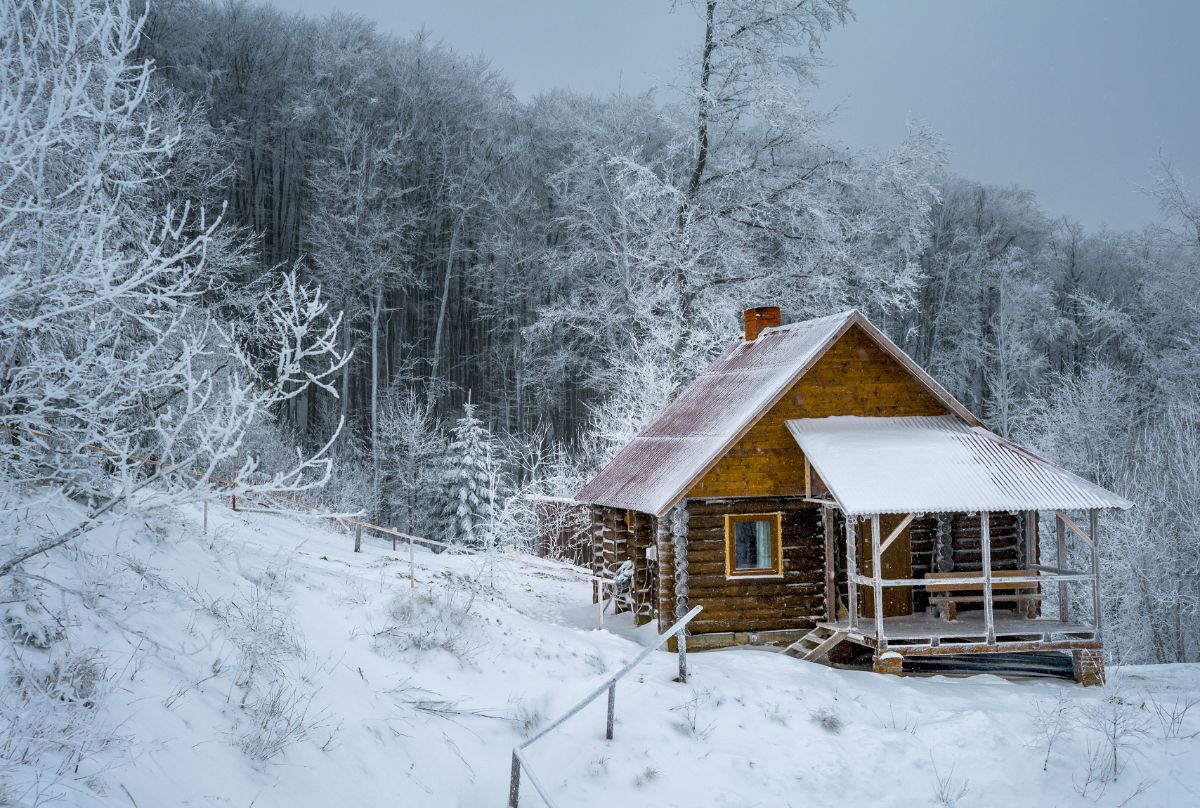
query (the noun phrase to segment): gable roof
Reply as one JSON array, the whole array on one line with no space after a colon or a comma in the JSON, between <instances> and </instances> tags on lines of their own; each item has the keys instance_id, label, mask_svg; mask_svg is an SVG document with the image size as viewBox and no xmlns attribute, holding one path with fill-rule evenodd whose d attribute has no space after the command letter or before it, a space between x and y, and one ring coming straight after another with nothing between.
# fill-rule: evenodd
<instances>
[{"instance_id":1,"label":"gable roof","mask_svg":"<svg viewBox=\"0 0 1200 808\"><path fill-rule=\"evenodd\" d=\"M855 309L838 314L766 329L754 341L736 340L607 465L576 494L577 501L663 515L815 364L830 346L855 325L861 328L880 348L897 361L944 406L970 424L978 424L978 419Z\"/></svg>"},{"instance_id":2,"label":"gable roof","mask_svg":"<svg viewBox=\"0 0 1200 808\"><path fill-rule=\"evenodd\" d=\"M843 512L849 515L999 511L1121 509L1133 507L1128 500L1054 465L1016 443L953 416L875 417L841 416L787 420L788 429Z\"/></svg>"}]
</instances>

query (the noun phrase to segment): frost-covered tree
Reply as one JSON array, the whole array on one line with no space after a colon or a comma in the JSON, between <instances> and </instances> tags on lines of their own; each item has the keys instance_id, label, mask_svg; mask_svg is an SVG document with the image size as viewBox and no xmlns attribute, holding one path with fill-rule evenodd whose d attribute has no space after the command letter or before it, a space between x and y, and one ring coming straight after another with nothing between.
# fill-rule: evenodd
<instances>
[{"instance_id":1,"label":"frost-covered tree","mask_svg":"<svg viewBox=\"0 0 1200 808\"><path fill-rule=\"evenodd\" d=\"M435 502L430 502L429 492L438 490L440 485L438 460L447 452L445 438L430 410L412 389L403 392L395 391L386 399L383 407L379 437L381 455L384 459L383 510L388 522L404 532L423 536L432 533Z\"/></svg>"},{"instance_id":2,"label":"frost-covered tree","mask_svg":"<svg viewBox=\"0 0 1200 808\"><path fill-rule=\"evenodd\" d=\"M495 439L476 415L476 406L468 402L463 406L463 413L452 428L442 467L439 516L445 539L451 543L469 547L483 547L488 545L490 525L495 516L499 495L503 494Z\"/></svg>"},{"instance_id":3,"label":"frost-covered tree","mask_svg":"<svg viewBox=\"0 0 1200 808\"><path fill-rule=\"evenodd\" d=\"M153 208L158 194L170 178L181 132L172 105L161 103L150 88L151 64L134 59L143 20L133 16L127 3L11 0L0 4L0 121L20 123L0 127L0 322L0 422L6 438L0 445L0 476L5 482L86 501L89 513L72 528L30 543L6 544L0 560L0 576L25 560L84 535L107 511L156 499L177 502L207 497L215 474L227 475L248 431L312 385L324 385L341 363L336 348L337 319L328 317L324 301L289 274L277 275L258 299L260 340L245 341L240 331L205 310L204 295L216 281L207 271L217 223L202 210ZM320 485L329 468L317 453L261 479L252 460L241 465L244 476L220 486L244 493L282 493Z\"/></svg>"}]
</instances>

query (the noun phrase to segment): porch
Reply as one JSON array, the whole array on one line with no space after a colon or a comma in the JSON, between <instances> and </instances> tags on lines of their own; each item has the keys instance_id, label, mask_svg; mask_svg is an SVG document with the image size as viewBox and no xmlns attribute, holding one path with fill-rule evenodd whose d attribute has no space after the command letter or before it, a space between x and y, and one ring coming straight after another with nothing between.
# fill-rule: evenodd
<instances>
[{"instance_id":1,"label":"porch","mask_svg":"<svg viewBox=\"0 0 1200 808\"><path fill-rule=\"evenodd\" d=\"M845 641L873 650L876 670L899 672L904 657L1047 652L1070 652L1077 665L1103 666L1098 517L1100 510L1130 507L1127 501L1050 464L1009 441L955 419L940 417L866 418L838 417L786 422L805 455L805 499L825 507L826 619L792 647L806 659L817 660ZM926 535L933 521L942 543L918 563L911 534L919 524ZM970 530L971 559L949 552L952 521L956 531ZM1006 524L1005 559L995 564L993 530ZM1046 515L1053 519L1053 535L1042 529Z\"/></svg>"}]
</instances>

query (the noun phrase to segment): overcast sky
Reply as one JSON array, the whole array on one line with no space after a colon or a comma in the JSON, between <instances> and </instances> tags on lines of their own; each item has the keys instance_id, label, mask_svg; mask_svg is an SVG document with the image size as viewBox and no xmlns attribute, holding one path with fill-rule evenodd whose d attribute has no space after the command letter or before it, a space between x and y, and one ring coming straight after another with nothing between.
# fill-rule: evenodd
<instances>
[{"instance_id":1,"label":"overcast sky","mask_svg":"<svg viewBox=\"0 0 1200 808\"><path fill-rule=\"evenodd\" d=\"M1161 149L1191 184L1200 186L1200 105L1195 84L1200 72L1200 0L907 0L852 0L858 19L831 34L826 44L822 86L814 93L819 106L839 109L831 134L857 148L885 149L903 137L910 119L921 121L946 139L952 169L972 179L1034 188L1048 213L1074 217L1089 226L1136 227L1156 218L1153 204L1139 193ZM398 35L425 28L458 51L486 55L523 98L556 86L604 95L621 89L634 92L674 82L682 61L699 53L700 21L686 3L674 12L668 0L274 0L276 6L322 15L335 9L359 13Z\"/></svg>"}]
</instances>

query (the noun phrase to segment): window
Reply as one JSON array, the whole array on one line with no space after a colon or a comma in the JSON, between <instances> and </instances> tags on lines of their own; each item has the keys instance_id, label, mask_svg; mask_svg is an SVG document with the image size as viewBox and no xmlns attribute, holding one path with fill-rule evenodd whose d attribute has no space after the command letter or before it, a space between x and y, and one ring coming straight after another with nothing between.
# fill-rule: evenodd
<instances>
[{"instance_id":1,"label":"window","mask_svg":"<svg viewBox=\"0 0 1200 808\"><path fill-rule=\"evenodd\" d=\"M728 577L774 576L782 575L781 540L781 513L767 514L726 515L726 573Z\"/></svg>"}]
</instances>

